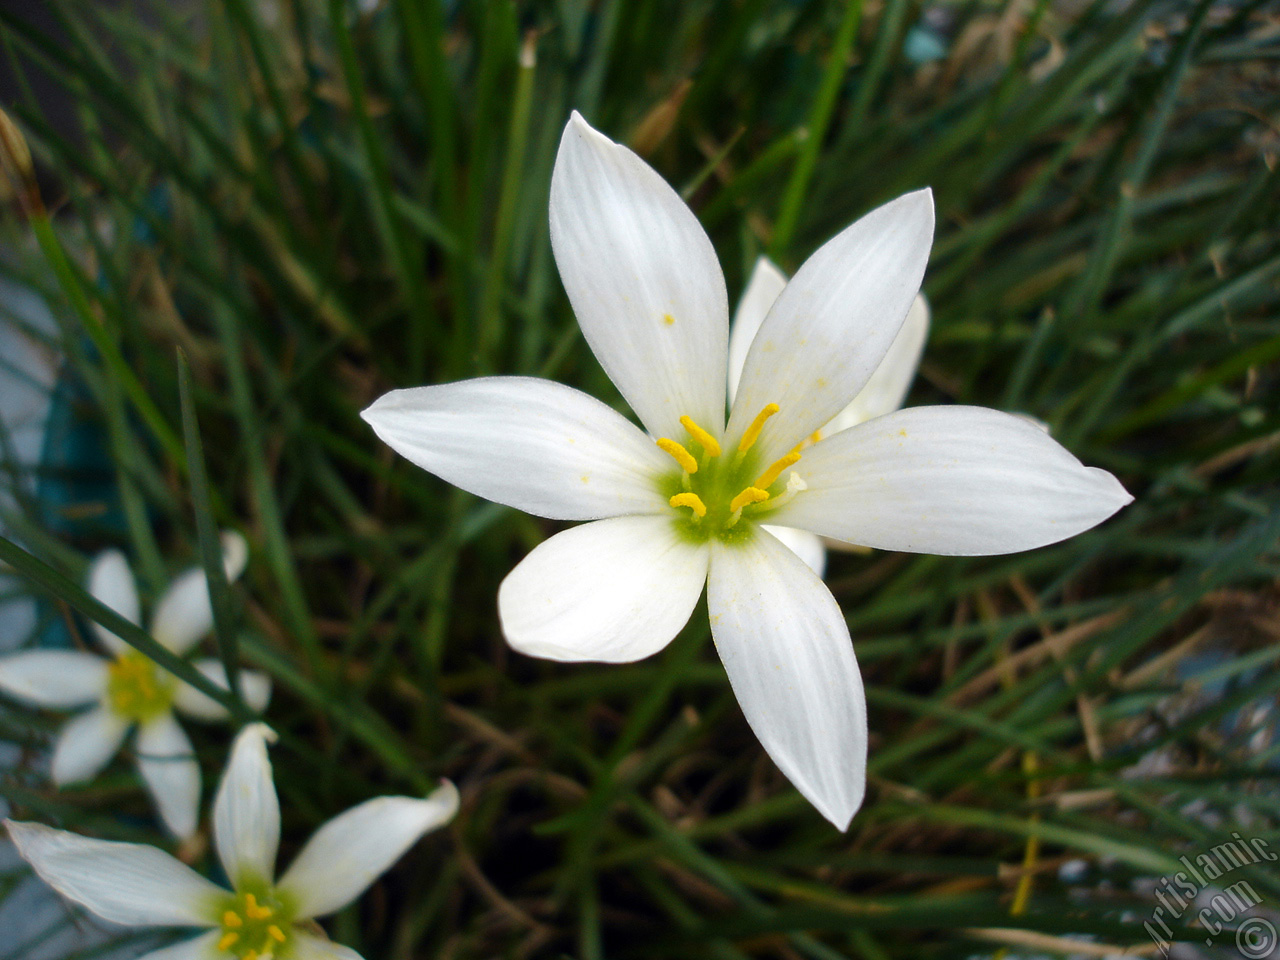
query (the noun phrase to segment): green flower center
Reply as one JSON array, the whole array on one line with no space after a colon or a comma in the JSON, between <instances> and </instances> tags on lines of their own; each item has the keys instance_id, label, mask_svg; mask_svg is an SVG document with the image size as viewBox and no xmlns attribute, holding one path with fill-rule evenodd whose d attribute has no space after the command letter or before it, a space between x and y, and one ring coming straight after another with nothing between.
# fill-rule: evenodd
<instances>
[{"instance_id":1,"label":"green flower center","mask_svg":"<svg viewBox=\"0 0 1280 960\"><path fill-rule=\"evenodd\" d=\"M781 505L804 488L804 482L788 469L801 459L801 451L807 440L764 469L753 448L766 421L778 411L778 405L771 403L765 407L745 433L734 451L725 455L718 440L687 416L679 420L690 436L690 445L702 455L696 458L686 446L670 438L660 438L655 443L681 467L680 473L666 476L661 480L661 490L678 517L678 529L694 542L704 542L714 536L729 543L749 536L750 524L743 519L757 519Z\"/></svg>"},{"instance_id":2,"label":"green flower center","mask_svg":"<svg viewBox=\"0 0 1280 960\"><path fill-rule=\"evenodd\" d=\"M170 676L159 671L153 661L137 651L131 650L122 654L108 666L106 698L111 709L119 715L135 722L142 723L152 720L168 711L172 705L175 683Z\"/></svg>"},{"instance_id":3,"label":"green flower center","mask_svg":"<svg viewBox=\"0 0 1280 960\"><path fill-rule=\"evenodd\" d=\"M285 955L291 937L292 925L291 912L267 889L256 892L239 892L226 900L219 918L220 937L217 942L217 949L241 960L268 960Z\"/></svg>"}]
</instances>

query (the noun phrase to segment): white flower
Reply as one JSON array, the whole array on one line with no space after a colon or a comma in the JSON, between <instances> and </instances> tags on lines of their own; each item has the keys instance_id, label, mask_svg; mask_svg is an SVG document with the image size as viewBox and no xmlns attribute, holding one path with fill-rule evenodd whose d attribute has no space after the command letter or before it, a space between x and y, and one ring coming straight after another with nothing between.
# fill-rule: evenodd
<instances>
[{"instance_id":1,"label":"white flower","mask_svg":"<svg viewBox=\"0 0 1280 960\"><path fill-rule=\"evenodd\" d=\"M278 881L272 880L280 833L280 812L265 744L275 736L262 724L250 724L238 735L214 804L214 835L218 856L233 890L222 889L160 849L144 845L96 840L33 823L5 821L14 844L38 875L58 892L108 921L131 926L191 926L209 929L201 936L147 954L142 960L361 960L356 952L323 938L310 919L334 912L354 900L424 834L450 821L458 810L458 791L447 781L426 798L381 797L362 803L322 825Z\"/></svg>"},{"instance_id":2,"label":"white flower","mask_svg":"<svg viewBox=\"0 0 1280 960\"><path fill-rule=\"evenodd\" d=\"M475 494L549 519L594 521L558 534L532 551L501 584L497 606L507 641L521 653L567 661L631 662L662 649L682 629L706 583L713 638L747 719L773 760L822 814L843 830L862 801L865 783L866 717L862 685L845 619L821 579L762 526L765 522L876 548L959 555L1014 552L1061 540L1095 525L1132 499L1108 472L1086 467L1043 432L1005 413L963 406L912 408L876 418L798 449L861 393L894 340L920 285L932 238L933 210L929 190L908 194L867 214L813 254L777 298L750 346L726 426L729 303L712 245L691 211L662 179L632 152L598 133L575 114L564 131L551 184L550 227L557 265L587 343L649 433L602 403L558 383L523 377L489 378L389 392L363 413L379 436L415 464Z\"/></svg>"},{"instance_id":3,"label":"white flower","mask_svg":"<svg viewBox=\"0 0 1280 960\"><path fill-rule=\"evenodd\" d=\"M81 651L29 651L0 659L0 691L43 708L68 709L94 704L65 725L55 746L51 774L59 786L92 778L112 759L132 726L138 727L135 748L139 769L166 826L179 838L189 838L196 830L201 785L200 772L190 741L174 717L174 709L198 720L222 720L227 713L219 703L173 676L110 632L94 623L95 634L112 659ZM160 598L151 620L150 635L176 655L186 654L212 627L213 619L205 573L198 567L182 572ZM140 622L140 599L126 558L114 549L97 556L90 567L87 588L92 596L133 623ZM270 698L270 679L263 674L246 670L239 673L239 686L247 704L260 713ZM222 534L224 566L229 581L239 576L247 563L247 544L237 532ZM200 659L192 665L217 685L227 687L226 671L218 660Z\"/></svg>"},{"instance_id":4,"label":"white flower","mask_svg":"<svg viewBox=\"0 0 1280 960\"><path fill-rule=\"evenodd\" d=\"M930 316L928 304L922 293L916 295L897 334L880 363L856 397L830 421L816 431L811 439L816 440L899 409L915 377L928 333ZM750 347L765 318L788 282L784 273L766 257L761 256L757 261L735 312L730 329L728 353L728 399L732 405ZM765 524L763 528L794 550L820 577L825 571L826 550L822 538L803 530ZM839 547L840 541L830 541L831 545Z\"/></svg>"}]
</instances>

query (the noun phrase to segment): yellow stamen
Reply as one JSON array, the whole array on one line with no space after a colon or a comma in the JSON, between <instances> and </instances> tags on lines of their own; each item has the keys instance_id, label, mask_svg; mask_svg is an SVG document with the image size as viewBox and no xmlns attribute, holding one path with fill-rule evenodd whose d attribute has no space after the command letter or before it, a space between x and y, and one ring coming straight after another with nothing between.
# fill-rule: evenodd
<instances>
[{"instance_id":1,"label":"yellow stamen","mask_svg":"<svg viewBox=\"0 0 1280 960\"><path fill-rule=\"evenodd\" d=\"M251 949L242 956L241 960L259 960L259 953L255 950Z\"/></svg>"},{"instance_id":2,"label":"yellow stamen","mask_svg":"<svg viewBox=\"0 0 1280 960\"><path fill-rule=\"evenodd\" d=\"M283 943L286 941L286 937L281 928L275 925L272 925L267 928L267 932L269 936L278 942Z\"/></svg>"},{"instance_id":3,"label":"yellow stamen","mask_svg":"<svg viewBox=\"0 0 1280 960\"><path fill-rule=\"evenodd\" d=\"M738 453L745 453L755 444L767 420L779 411L779 405L771 402L762 409L743 436L738 446Z\"/></svg>"},{"instance_id":4,"label":"yellow stamen","mask_svg":"<svg viewBox=\"0 0 1280 960\"><path fill-rule=\"evenodd\" d=\"M766 490L775 483L782 472L802 458L800 453L792 451L775 462L763 473L756 480L753 487Z\"/></svg>"},{"instance_id":5,"label":"yellow stamen","mask_svg":"<svg viewBox=\"0 0 1280 960\"><path fill-rule=\"evenodd\" d=\"M236 912L229 910L223 914L222 921L222 925L226 927L241 927L244 921Z\"/></svg>"},{"instance_id":6,"label":"yellow stamen","mask_svg":"<svg viewBox=\"0 0 1280 960\"><path fill-rule=\"evenodd\" d=\"M248 893L245 896L245 913L250 919L260 920L268 918L274 914L274 910L271 907L257 904L255 895Z\"/></svg>"},{"instance_id":7,"label":"yellow stamen","mask_svg":"<svg viewBox=\"0 0 1280 960\"><path fill-rule=\"evenodd\" d=\"M660 438L655 442L658 446L676 460L686 473L692 474L697 472L698 466L696 459L679 443L668 438Z\"/></svg>"},{"instance_id":8,"label":"yellow stamen","mask_svg":"<svg viewBox=\"0 0 1280 960\"><path fill-rule=\"evenodd\" d=\"M672 496L669 501L669 505L673 507L680 507L682 506L691 508L696 516L700 519L706 515L707 509L704 503L697 494L690 492L684 492Z\"/></svg>"},{"instance_id":9,"label":"yellow stamen","mask_svg":"<svg viewBox=\"0 0 1280 960\"><path fill-rule=\"evenodd\" d=\"M239 933L232 931L228 931L220 938L217 945L219 950L226 951L239 940Z\"/></svg>"},{"instance_id":10,"label":"yellow stamen","mask_svg":"<svg viewBox=\"0 0 1280 960\"><path fill-rule=\"evenodd\" d=\"M717 440L692 420L688 415L680 417L680 422L694 439L699 443L707 454L714 457L721 455L721 448Z\"/></svg>"},{"instance_id":11,"label":"yellow stamen","mask_svg":"<svg viewBox=\"0 0 1280 960\"><path fill-rule=\"evenodd\" d=\"M731 502L729 508L731 512L736 512L740 510L748 504L760 502L769 499L769 494L765 490L752 486L746 488L737 495Z\"/></svg>"}]
</instances>

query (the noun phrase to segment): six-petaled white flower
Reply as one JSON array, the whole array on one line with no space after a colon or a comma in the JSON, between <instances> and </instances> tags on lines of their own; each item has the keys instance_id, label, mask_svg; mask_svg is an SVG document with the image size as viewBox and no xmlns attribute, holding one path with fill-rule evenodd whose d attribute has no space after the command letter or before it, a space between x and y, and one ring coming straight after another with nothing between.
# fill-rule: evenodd
<instances>
[{"instance_id":1,"label":"six-petaled white flower","mask_svg":"<svg viewBox=\"0 0 1280 960\"><path fill-rule=\"evenodd\" d=\"M779 294L749 346L726 423L729 322L724 280L708 236L680 197L635 154L597 132L575 113L563 133L551 184L550 225L555 259L585 339L649 434L606 405L567 386L534 378L494 377L390 392L363 413L381 439L419 466L475 494L549 519L593 521L557 534L533 550L499 587L499 616L507 641L522 653L564 661L632 662L662 649L685 624L706 583L713 639L749 723L776 764L825 817L844 830L861 802L865 786L866 716L862 685L845 619L819 576L763 527L782 526L873 548L957 555L1008 553L1056 542L1096 525L1132 499L1109 472L1085 466L1043 432L1015 416L959 405L901 410L812 441L863 390L893 343L919 289L933 235L933 204L929 190L907 194L865 215L815 252Z\"/></svg>"},{"instance_id":2,"label":"six-petaled white flower","mask_svg":"<svg viewBox=\"0 0 1280 960\"><path fill-rule=\"evenodd\" d=\"M353 901L423 835L452 820L460 803L456 789L447 780L425 799L394 796L375 798L350 809L320 827L278 881L273 879L280 829L280 811L266 748L271 732L262 724L250 724L238 735L214 804L214 836L218 857L233 889L219 887L163 851L151 846L96 840L33 823L5 821L18 852L52 888L106 920L132 926L186 926L207 928L202 935L147 954L142 960L358 960L357 952L325 939L311 919L332 913Z\"/></svg>"},{"instance_id":3,"label":"six-petaled white flower","mask_svg":"<svg viewBox=\"0 0 1280 960\"><path fill-rule=\"evenodd\" d=\"M181 839L195 834L202 781L191 743L173 715L176 710L201 721L225 719L227 711L214 700L176 678L110 632L94 624L94 632L112 659L81 651L29 651L0 659L0 691L43 708L66 709L94 705L67 723L55 745L51 774L59 786L92 778L112 759L132 727L137 726L135 749L139 770L167 827ZM181 573L158 600L150 625L150 635L176 655L186 654L212 627L213 619L205 572L197 567ZM126 558L114 549L97 556L90 567L87 588L90 594L131 622L140 622L140 599ZM246 703L256 711L264 709L270 697L270 680L264 674L245 670L237 678ZM224 567L229 580L238 577L247 563L247 544L237 532L222 535ZM222 663L213 659L194 660L193 666L224 689L228 682Z\"/></svg>"}]
</instances>

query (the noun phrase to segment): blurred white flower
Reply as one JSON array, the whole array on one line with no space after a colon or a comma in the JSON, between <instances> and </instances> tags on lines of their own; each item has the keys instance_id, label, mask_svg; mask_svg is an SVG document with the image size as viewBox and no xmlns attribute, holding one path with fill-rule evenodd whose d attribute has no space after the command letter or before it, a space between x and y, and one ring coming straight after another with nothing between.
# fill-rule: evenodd
<instances>
[{"instance_id":1,"label":"blurred white flower","mask_svg":"<svg viewBox=\"0 0 1280 960\"><path fill-rule=\"evenodd\" d=\"M201 779L190 741L173 716L175 710L198 720L223 720L227 713L220 704L173 676L112 633L94 624L94 632L112 659L81 651L37 650L0 658L0 691L40 707L62 709L94 705L68 722L59 736L52 761L52 778L59 786L92 778L112 759L132 727L137 726L135 750L140 772L153 796L164 824L180 839L192 836L197 826ZM183 572L160 597L151 621L150 635L176 655L184 655L212 628L213 620L205 571L197 567ZM124 555L112 549L95 558L88 574L87 592L131 622L140 623L140 604L133 576ZM260 713L270 699L270 678L248 669L239 673L240 689L246 703ZM229 581L238 577L247 563L247 544L241 535L230 531L222 536L224 566ZM192 665L218 686L228 687L224 666L216 659L199 659Z\"/></svg>"},{"instance_id":2,"label":"blurred white flower","mask_svg":"<svg viewBox=\"0 0 1280 960\"><path fill-rule=\"evenodd\" d=\"M1014 553L1062 540L1099 523L1132 499L1111 474L1084 465L1040 430L1011 415L975 407L927 407L898 411L810 442L865 389L897 336L919 288L933 237L933 204L929 190L907 194L863 216L814 253L777 297L746 352L727 424L725 417L729 340L727 293L711 242L679 195L634 153L604 137L574 113L562 137L551 185L550 228L556 262L586 341L649 435L600 401L555 382L523 377L495 377L390 392L362 414L384 441L416 464L477 495L551 519L596 521L558 534L532 551L502 583L497 601L505 637L520 652L563 661L631 662L660 650L679 632L706 585L712 635L747 720L781 770L825 817L844 830L861 802L865 786L866 714L861 680L844 616L819 576L763 526L782 526L876 548L957 555Z\"/></svg>"},{"instance_id":3,"label":"blurred white flower","mask_svg":"<svg viewBox=\"0 0 1280 960\"><path fill-rule=\"evenodd\" d=\"M200 936L147 954L142 960L360 960L358 953L321 937L311 919L334 912L354 900L424 834L452 820L460 798L448 780L426 798L382 797L362 803L320 826L279 881L273 879L280 829L280 810L265 745L275 736L262 724L250 724L238 735L214 804L214 835L218 856L233 890L222 889L163 851L149 846L90 839L35 823L5 821L18 852L50 887L108 921L133 926L192 926L209 930Z\"/></svg>"}]
</instances>

